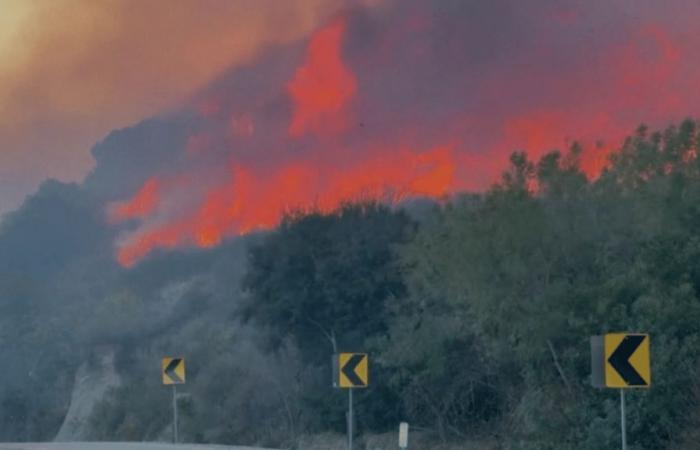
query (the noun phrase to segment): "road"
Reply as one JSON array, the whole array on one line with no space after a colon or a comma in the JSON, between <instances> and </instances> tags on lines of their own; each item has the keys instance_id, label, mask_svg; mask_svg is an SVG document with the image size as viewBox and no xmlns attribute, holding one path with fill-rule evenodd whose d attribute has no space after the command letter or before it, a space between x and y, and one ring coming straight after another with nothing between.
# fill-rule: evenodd
<instances>
[{"instance_id":1,"label":"road","mask_svg":"<svg viewBox=\"0 0 700 450\"><path fill-rule=\"evenodd\" d=\"M87 443L88 442L74 443L67 442L63 443L0 443L0 450L266 450L258 448L233 446L184 444L176 445L160 443L115 443L111 442Z\"/></svg>"}]
</instances>

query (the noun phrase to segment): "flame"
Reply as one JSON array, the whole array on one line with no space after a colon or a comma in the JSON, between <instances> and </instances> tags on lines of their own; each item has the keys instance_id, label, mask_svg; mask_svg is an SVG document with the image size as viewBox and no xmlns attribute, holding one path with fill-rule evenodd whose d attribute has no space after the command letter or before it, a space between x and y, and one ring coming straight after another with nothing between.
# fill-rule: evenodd
<instances>
[{"instance_id":1,"label":"flame","mask_svg":"<svg viewBox=\"0 0 700 450\"><path fill-rule=\"evenodd\" d=\"M331 160L321 164L315 160L295 163L272 170L243 166L235 162L231 164L228 182L207 192L200 206L193 215L178 218L129 237L118 250L118 261L128 268L156 248L173 248L185 245L208 247L216 246L226 237L276 226L285 212L298 208L312 208L324 212L331 212L344 201L355 199L399 200L410 196L425 196L439 198L451 192L456 186L455 173L456 163L451 146L439 146L425 152L418 152L407 149L377 149L374 157L338 168Z\"/></svg>"},{"instance_id":2,"label":"flame","mask_svg":"<svg viewBox=\"0 0 700 450\"><path fill-rule=\"evenodd\" d=\"M153 177L148 180L140 189L132 199L121 202L117 202L111 205L109 213L109 218L110 222L115 223L133 219L143 218L153 213L157 207L159 202L159 183L157 178Z\"/></svg>"},{"instance_id":3,"label":"flame","mask_svg":"<svg viewBox=\"0 0 700 450\"><path fill-rule=\"evenodd\" d=\"M540 153L570 146L575 140L584 147L580 159L580 167L590 180L597 178L608 165L610 154L615 151L616 146L596 138L598 136L607 136L611 142L621 142L625 133L617 128L608 114L602 113L591 116L573 117L565 111L544 109L530 112L522 116L517 116L507 121L504 126L505 148L523 148L532 153Z\"/></svg>"},{"instance_id":4,"label":"flame","mask_svg":"<svg viewBox=\"0 0 700 450\"><path fill-rule=\"evenodd\" d=\"M341 52L343 38L346 28L346 22L340 18L314 35L308 47L304 64L298 69L294 78L287 86L287 90L294 102L294 114L288 129L290 136L298 137L308 132L324 135L330 131L339 131L347 126L348 118L342 111L355 94L357 87L357 83L354 74L347 68L342 59Z\"/></svg>"}]
</instances>

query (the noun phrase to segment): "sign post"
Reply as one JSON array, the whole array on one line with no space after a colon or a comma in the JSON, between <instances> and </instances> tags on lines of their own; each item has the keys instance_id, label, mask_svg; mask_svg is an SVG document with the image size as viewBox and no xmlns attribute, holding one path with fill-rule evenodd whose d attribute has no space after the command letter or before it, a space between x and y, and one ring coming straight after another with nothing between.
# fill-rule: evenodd
<instances>
[{"instance_id":1,"label":"sign post","mask_svg":"<svg viewBox=\"0 0 700 450\"><path fill-rule=\"evenodd\" d=\"M353 402L353 389L360 388L366 388L368 385L368 355L363 353L341 353L333 356L333 387L344 389L348 389L348 408L347 419L348 441L348 449L353 450L354 419Z\"/></svg>"},{"instance_id":2,"label":"sign post","mask_svg":"<svg viewBox=\"0 0 700 450\"><path fill-rule=\"evenodd\" d=\"M167 357L162 359L162 372L161 370L162 382L165 385L172 385L173 399L172 397L173 420L173 443L177 444L179 442L178 431L178 423L177 384L185 384L186 375L185 374L185 362L184 358L177 358Z\"/></svg>"},{"instance_id":3,"label":"sign post","mask_svg":"<svg viewBox=\"0 0 700 450\"><path fill-rule=\"evenodd\" d=\"M621 410L621 430L622 450L627 450L626 420L625 403L625 390L620 388Z\"/></svg>"},{"instance_id":4,"label":"sign post","mask_svg":"<svg viewBox=\"0 0 700 450\"><path fill-rule=\"evenodd\" d=\"M172 401L173 415L173 443L176 444L179 442L178 431L178 414L177 395L177 391L176 384L173 384L172 387L173 397Z\"/></svg>"},{"instance_id":5,"label":"sign post","mask_svg":"<svg viewBox=\"0 0 700 450\"><path fill-rule=\"evenodd\" d=\"M615 388L620 390L621 428L621 436L622 450L627 450L626 419L625 390L636 388L651 388L650 339L648 334L632 333L610 333L603 336L592 336L591 341L591 353L592 383L594 387L603 388Z\"/></svg>"},{"instance_id":6,"label":"sign post","mask_svg":"<svg viewBox=\"0 0 700 450\"><path fill-rule=\"evenodd\" d=\"M354 417L353 406L353 389L348 389L348 399L349 403L348 408L348 449L353 450Z\"/></svg>"}]
</instances>

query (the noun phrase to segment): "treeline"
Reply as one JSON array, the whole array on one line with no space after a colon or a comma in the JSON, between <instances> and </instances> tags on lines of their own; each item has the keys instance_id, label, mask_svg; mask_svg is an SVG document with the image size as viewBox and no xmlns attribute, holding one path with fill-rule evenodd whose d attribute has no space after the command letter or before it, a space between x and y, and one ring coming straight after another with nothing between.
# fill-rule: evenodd
<instances>
[{"instance_id":1,"label":"treeline","mask_svg":"<svg viewBox=\"0 0 700 450\"><path fill-rule=\"evenodd\" d=\"M591 388L589 336L614 331L642 331L652 335L653 389L630 393L628 427L632 448L651 449L694 447L693 434L699 410L696 396L700 330L700 172L697 123L690 121L659 134L641 127L612 158L609 167L596 181L588 181L579 166L580 149L575 145L568 153L552 152L533 162L523 153L514 153L502 180L482 195L465 195L435 207L416 222L405 212L375 204L349 205L330 215L313 214L290 218L252 250L244 286L250 294L244 313L275 330L270 336L292 336L305 365L328 367L329 341L335 340L339 350L371 352L373 388L360 396L359 418L365 429L390 430L401 419L433 432L439 440L456 440L487 434L508 449L605 449L619 446L618 393ZM329 375L307 393L310 411L319 411L319 403L327 403L324 427L343 427L340 397L327 390Z\"/></svg>"},{"instance_id":2,"label":"treeline","mask_svg":"<svg viewBox=\"0 0 700 450\"><path fill-rule=\"evenodd\" d=\"M596 180L588 180L579 167L580 148L548 153L535 162L523 153L514 153L500 181L483 193L461 195L439 202L427 201L396 207L370 202L348 204L329 214L310 211L289 214L276 230L233 241L213 250L158 254L126 272L112 263L108 249L114 237L96 220L65 225L60 250L48 255L41 245L42 264L28 263L21 272L0 264L0 320L3 358L13 362L12 378L0 385L0 431L2 440L50 440L67 408L72 378L81 362L115 351L122 384L96 407L85 428L91 439L167 440L170 421L169 390L159 384L160 357L179 354L188 360L188 396L181 401L182 437L188 441L294 447L304 435L345 429L346 396L331 387L331 355L337 351L362 351L370 353L370 388L355 395L358 427L361 433L393 431L402 419L437 442L465 442L479 437L506 449L598 450L619 448L618 393L591 388L589 336L619 330L651 333L653 388L628 394L628 431L631 450L695 449L700 415L697 376L700 351L700 171L698 123L689 121L655 134L642 126L611 158L609 166ZM17 225L57 213L45 205L61 201L86 217L100 217L88 194L80 189L52 186L26 204L0 228L0 249L31 239ZM44 388L48 378L59 391Z\"/></svg>"}]
</instances>

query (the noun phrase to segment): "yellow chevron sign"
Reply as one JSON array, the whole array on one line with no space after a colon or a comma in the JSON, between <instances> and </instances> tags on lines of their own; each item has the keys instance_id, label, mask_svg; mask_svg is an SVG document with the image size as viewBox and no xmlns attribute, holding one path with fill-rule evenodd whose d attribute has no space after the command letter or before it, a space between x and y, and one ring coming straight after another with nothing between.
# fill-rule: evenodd
<instances>
[{"instance_id":1,"label":"yellow chevron sign","mask_svg":"<svg viewBox=\"0 0 700 450\"><path fill-rule=\"evenodd\" d=\"M178 358L166 357L162 359L162 382L164 385L185 384L185 358Z\"/></svg>"},{"instance_id":2,"label":"yellow chevron sign","mask_svg":"<svg viewBox=\"0 0 700 450\"><path fill-rule=\"evenodd\" d=\"M366 388L368 385L368 355L363 353L340 353L338 356L338 364L337 371L338 375L337 386L341 388Z\"/></svg>"},{"instance_id":3,"label":"yellow chevron sign","mask_svg":"<svg viewBox=\"0 0 700 450\"><path fill-rule=\"evenodd\" d=\"M604 336L605 386L609 388L649 388L651 384L650 349L650 339L648 334L628 333L611 333Z\"/></svg>"}]
</instances>

